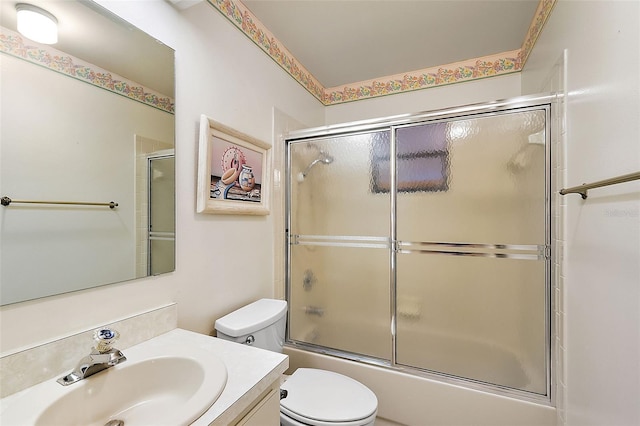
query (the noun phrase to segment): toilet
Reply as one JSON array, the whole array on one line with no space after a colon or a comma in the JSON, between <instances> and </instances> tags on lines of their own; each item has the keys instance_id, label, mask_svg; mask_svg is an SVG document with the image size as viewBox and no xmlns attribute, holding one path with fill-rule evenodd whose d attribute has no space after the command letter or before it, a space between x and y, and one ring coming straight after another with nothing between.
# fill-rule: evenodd
<instances>
[{"instance_id":1,"label":"toilet","mask_svg":"<svg viewBox=\"0 0 640 426\"><path fill-rule=\"evenodd\" d=\"M377 412L377 398L373 392L361 383L344 375L329 371L309 368L299 368L281 384L280 423L284 426L373 426ZM285 336L287 302L282 300L268 299L261 299L237 310L217 320L214 325L219 338L277 352L282 352Z\"/></svg>"}]
</instances>

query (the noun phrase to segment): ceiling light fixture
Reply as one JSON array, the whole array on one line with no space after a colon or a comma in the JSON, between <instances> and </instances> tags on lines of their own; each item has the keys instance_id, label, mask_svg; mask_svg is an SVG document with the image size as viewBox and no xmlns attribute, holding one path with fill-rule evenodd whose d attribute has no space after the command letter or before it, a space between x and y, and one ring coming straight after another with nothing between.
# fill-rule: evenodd
<instances>
[{"instance_id":1,"label":"ceiling light fixture","mask_svg":"<svg viewBox=\"0 0 640 426\"><path fill-rule=\"evenodd\" d=\"M53 15L45 10L30 4L19 3L15 5L17 13L17 30L24 36L34 41L45 44L52 44L57 43L58 39L57 20Z\"/></svg>"}]
</instances>

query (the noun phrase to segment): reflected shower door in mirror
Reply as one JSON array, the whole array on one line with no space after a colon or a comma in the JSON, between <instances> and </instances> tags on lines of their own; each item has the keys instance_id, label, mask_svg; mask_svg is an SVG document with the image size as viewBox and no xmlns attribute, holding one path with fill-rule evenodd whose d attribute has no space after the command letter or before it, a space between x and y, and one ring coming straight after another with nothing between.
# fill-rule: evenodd
<instances>
[{"instance_id":1,"label":"reflected shower door in mirror","mask_svg":"<svg viewBox=\"0 0 640 426\"><path fill-rule=\"evenodd\" d=\"M1 107L0 140L1 145L0 196L11 199L9 205L0 207L0 301L3 305L132 279L173 270L174 243L162 247L165 266L150 272L147 257L150 242L148 230L150 220L147 181L147 159L156 153L174 149L174 51L92 2L37 0L30 2L58 17L59 43L44 46L17 32L14 2L0 2ZM170 217L162 232L174 234L174 189L172 183L163 190L156 215ZM117 203L116 208L87 204L50 204L52 202ZM165 180L173 182L173 167L162 172Z\"/></svg>"},{"instance_id":2,"label":"reflected shower door in mirror","mask_svg":"<svg viewBox=\"0 0 640 426\"><path fill-rule=\"evenodd\" d=\"M497 109L489 105L485 110L457 117L450 112L433 113L433 119L373 124L386 130L366 131L357 123L351 135L347 126L334 136L326 136L325 129L301 131L302 137L288 139L289 195L288 227L289 232L287 296L290 304L288 342L309 349L453 382L532 399L549 398L550 308L550 207L549 203L550 157L548 148L550 104Z\"/></svg>"},{"instance_id":3,"label":"reflected shower door in mirror","mask_svg":"<svg viewBox=\"0 0 640 426\"><path fill-rule=\"evenodd\" d=\"M175 164L173 152L166 154L156 154L148 158L148 182L149 200L147 236L147 275L156 275L173 271L175 266L174 254L175 250L175 200L173 196L175 189Z\"/></svg>"}]
</instances>

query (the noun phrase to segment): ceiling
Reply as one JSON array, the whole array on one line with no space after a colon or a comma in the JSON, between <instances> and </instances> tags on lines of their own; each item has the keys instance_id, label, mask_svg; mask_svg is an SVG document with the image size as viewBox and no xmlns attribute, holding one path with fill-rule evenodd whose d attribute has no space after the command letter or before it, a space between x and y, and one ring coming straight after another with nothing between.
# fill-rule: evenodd
<instances>
[{"instance_id":1,"label":"ceiling","mask_svg":"<svg viewBox=\"0 0 640 426\"><path fill-rule=\"evenodd\" d=\"M325 88L329 88L496 54L521 48L538 6L539 0L281 0L240 0L257 18Z\"/></svg>"}]
</instances>

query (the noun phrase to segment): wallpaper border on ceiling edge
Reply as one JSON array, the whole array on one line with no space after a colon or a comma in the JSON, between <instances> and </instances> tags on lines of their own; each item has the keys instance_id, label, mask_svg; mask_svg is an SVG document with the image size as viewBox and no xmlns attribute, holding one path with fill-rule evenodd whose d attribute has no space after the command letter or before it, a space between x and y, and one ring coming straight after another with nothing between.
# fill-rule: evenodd
<instances>
[{"instance_id":1,"label":"wallpaper border on ceiling edge","mask_svg":"<svg viewBox=\"0 0 640 426\"><path fill-rule=\"evenodd\" d=\"M540 0L524 41L520 49L454 63L358 82L330 88L325 88L282 44L255 16L240 0L207 0L209 4L221 13L292 77L325 106L420 90L514 73L522 70L537 39L557 0Z\"/></svg>"},{"instance_id":2,"label":"wallpaper border on ceiling edge","mask_svg":"<svg viewBox=\"0 0 640 426\"><path fill-rule=\"evenodd\" d=\"M538 6L528 30L520 50L520 55L522 67L523 68L537 40L557 1L558 0L540 0Z\"/></svg>"},{"instance_id":3,"label":"wallpaper border on ceiling edge","mask_svg":"<svg viewBox=\"0 0 640 426\"><path fill-rule=\"evenodd\" d=\"M325 89L324 105L331 105L382 96L442 86L512 73L521 70L520 49L508 52L459 62L386 77Z\"/></svg>"},{"instance_id":4,"label":"wallpaper border on ceiling edge","mask_svg":"<svg viewBox=\"0 0 640 426\"><path fill-rule=\"evenodd\" d=\"M0 52L24 61L34 64L124 97L171 114L175 114L175 106L174 99L113 73L58 50L52 47L39 44L25 39L17 33L0 26Z\"/></svg>"}]
</instances>

